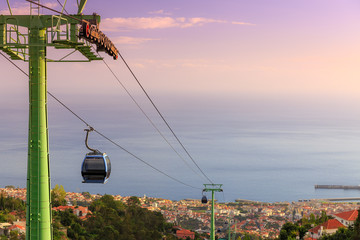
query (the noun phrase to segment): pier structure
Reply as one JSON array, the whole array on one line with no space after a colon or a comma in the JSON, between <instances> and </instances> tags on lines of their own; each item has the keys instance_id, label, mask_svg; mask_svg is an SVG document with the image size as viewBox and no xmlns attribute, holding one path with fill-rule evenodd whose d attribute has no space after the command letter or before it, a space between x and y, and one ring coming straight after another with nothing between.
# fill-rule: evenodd
<instances>
[{"instance_id":1,"label":"pier structure","mask_svg":"<svg viewBox=\"0 0 360 240\"><path fill-rule=\"evenodd\" d=\"M349 189L360 190L360 185L314 185L315 189L345 189L345 190Z\"/></svg>"},{"instance_id":2,"label":"pier structure","mask_svg":"<svg viewBox=\"0 0 360 240\"><path fill-rule=\"evenodd\" d=\"M321 201L338 202L347 202L356 201L360 201L360 197L345 197L343 198L331 198L315 199L299 199L298 202L306 202L317 201Z\"/></svg>"}]
</instances>

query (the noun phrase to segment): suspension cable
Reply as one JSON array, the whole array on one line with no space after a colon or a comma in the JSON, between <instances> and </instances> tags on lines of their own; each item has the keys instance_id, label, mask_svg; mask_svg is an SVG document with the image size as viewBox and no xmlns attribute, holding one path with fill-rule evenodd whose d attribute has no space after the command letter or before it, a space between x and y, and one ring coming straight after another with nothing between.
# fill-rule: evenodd
<instances>
[{"instance_id":1,"label":"suspension cable","mask_svg":"<svg viewBox=\"0 0 360 240\"><path fill-rule=\"evenodd\" d=\"M166 120L157 107L149 95L140 82L128 64L120 52L118 52L119 55L122 60L130 72L133 77L136 81L146 96L164 122L173 135L181 146L188 156L196 166L209 182L213 184L213 183L209 178L202 170L193 158L185 147L175 133Z\"/></svg>"},{"instance_id":2,"label":"suspension cable","mask_svg":"<svg viewBox=\"0 0 360 240\"><path fill-rule=\"evenodd\" d=\"M209 182L213 184L213 183L210 179L203 171L196 162L182 143L173 130L165 119L161 113L140 82L126 61L123 57L119 51L118 53L119 55L126 66L134 78L145 94L157 112L178 142L188 156L196 166L203 175ZM47 9L64 15L63 13L43 5L38 3L36 3L30 0L25 0ZM81 21L81 20L70 15L66 15L66 16L76 20Z\"/></svg>"},{"instance_id":3,"label":"suspension cable","mask_svg":"<svg viewBox=\"0 0 360 240\"><path fill-rule=\"evenodd\" d=\"M117 76L104 59L102 60L106 66L112 74L115 77L117 81L122 87L126 92L128 95L140 110L145 116L151 124L161 136L167 143L177 155L186 165L189 169L190 169L201 178L204 178L204 176L195 171L189 164L179 153L169 141L163 134L146 113L135 99L124 85ZM100 57L101 57L99 53L98 53Z\"/></svg>"},{"instance_id":4,"label":"suspension cable","mask_svg":"<svg viewBox=\"0 0 360 240\"><path fill-rule=\"evenodd\" d=\"M61 5L61 2L58 0L57 1L62 8L64 8L64 11L65 11L68 16L69 14L65 8L64 7L62 3Z\"/></svg>"},{"instance_id":5,"label":"suspension cable","mask_svg":"<svg viewBox=\"0 0 360 240\"><path fill-rule=\"evenodd\" d=\"M192 188L198 189L202 189L201 188L195 187L186 183L183 182L169 175L155 167L151 165L145 161L138 157L121 146L112 140L96 130L95 128L94 131L107 140L123 150L124 151L128 153L130 155L147 165L153 169L159 172L177 182Z\"/></svg>"},{"instance_id":6,"label":"suspension cable","mask_svg":"<svg viewBox=\"0 0 360 240\"><path fill-rule=\"evenodd\" d=\"M94 129L94 133L95 132L107 140L127 153L135 158L153 169L158 172L175 181L183 185L196 189L202 189L186 183L174 177L173 177L159 169L153 166L144 160L137 156L109 138L102 133L98 131L89 124L82 118L73 111L68 107L61 101L48 91L46 92L52 97L60 104L87 126ZM27 76L29 77L29 75L17 65L12 61L5 56L1 51L0 54L19 70Z\"/></svg>"},{"instance_id":7,"label":"suspension cable","mask_svg":"<svg viewBox=\"0 0 360 240\"><path fill-rule=\"evenodd\" d=\"M68 17L70 18L78 21L81 22L82 20L80 19L67 14L64 14L61 12L46 6L36 2L34 2L31 0L25 0L28 2L32 3L41 7L57 13Z\"/></svg>"}]
</instances>

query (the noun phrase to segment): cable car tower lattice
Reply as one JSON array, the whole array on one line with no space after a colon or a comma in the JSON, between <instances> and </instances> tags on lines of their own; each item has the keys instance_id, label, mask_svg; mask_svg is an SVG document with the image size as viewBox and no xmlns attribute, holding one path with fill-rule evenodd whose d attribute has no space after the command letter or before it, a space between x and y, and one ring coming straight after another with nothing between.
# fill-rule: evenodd
<instances>
[{"instance_id":1,"label":"cable car tower lattice","mask_svg":"<svg viewBox=\"0 0 360 240\"><path fill-rule=\"evenodd\" d=\"M27 179L26 224L26 240L52 240L50 190L49 155L47 111L47 77L46 68L47 62L89 62L93 60L102 60L92 49L91 44L95 44L98 51L104 51L117 60L118 51L112 42L99 30L100 16L95 14L91 15L81 15L87 0L81 0L78 9L78 13L74 15L63 14L67 0L63 4L61 12L51 9L60 15L40 15L40 7L50 9L40 4L40 0L28 1L30 5L30 15L13 15L8 1L9 10L11 15L0 15L0 49L13 60L22 60L29 63L29 115L28 148ZM53 47L57 49L74 49L73 52L59 59L47 59L47 47ZM86 59L68 60L66 58L76 51L80 52Z\"/></svg>"}]
</instances>

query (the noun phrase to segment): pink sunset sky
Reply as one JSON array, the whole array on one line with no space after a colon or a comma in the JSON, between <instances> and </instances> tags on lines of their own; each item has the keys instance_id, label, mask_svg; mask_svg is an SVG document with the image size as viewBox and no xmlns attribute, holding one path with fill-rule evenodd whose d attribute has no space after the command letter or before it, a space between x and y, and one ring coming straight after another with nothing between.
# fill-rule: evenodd
<instances>
[{"instance_id":1,"label":"pink sunset sky","mask_svg":"<svg viewBox=\"0 0 360 240\"><path fill-rule=\"evenodd\" d=\"M359 98L360 89L358 64L360 59L360 3L355 0L308 0L294 1L278 0L274 1L258 0L247 1L229 0L141 1L100 1L88 1L84 13L89 14L96 12L103 18L99 28L109 36L149 90L158 93L200 94L222 96L269 97L291 98L295 97L316 98ZM63 65L51 64L49 68L49 87L61 92L62 85L56 77L50 78L54 72L58 77ZM14 14L27 14L29 10L28 5L25 1L10 1ZM115 62L106 56L107 61L118 70L119 75L129 78L120 60ZM79 69L88 68L87 64L73 64L66 67L70 76L76 76ZM68 1L66 8L69 13L76 13L76 1ZM41 2L58 10L62 9L56 1ZM0 14L8 14L6 2L2 1ZM0 58L2 70L10 68L6 60ZM102 71L94 71L89 74L98 77L103 76ZM81 81L74 88L80 87L85 83ZM8 72L6 76L11 78L13 72ZM92 66L97 66L102 63L92 63ZM11 83L3 82L3 86ZM43 14L50 14L47 10Z\"/></svg>"},{"instance_id":2,"label":"pink sunset sky","mask_svg":"<svg viewBox=\"0 0 360 240\"><path fill-rule=\"evenodd\" d=\"M251 133L259 131L267 136L269 129L275 125L275 135L282 130L285 120L296 120L288 125L295 139L304 132L291 127L318 120L315 130L331 120L341 118L340 128L345 127L349 118L359 126L360 114L360 2L356 0L136 0L107 0L101 1L89 0L83 14L98 13L101 17L100 29L111 39L150 95L205 171L217 175L216 180L224 176L218 169L218 160L230 169L243 163L252 164L249 159L267 159L273 149L273 138L263 142L251 137ZM153 131L101 60L88 63L47 63L48 90L81 116L112 136L131 151L156 160L152 163L182 179L190 179L194 176L185 175L175 167L155 161L167 157L160 149L160 140L152 140ZM28 78L0 55L1 88L0 103L0 149L10 156L26 162L28 94ZM71 171L80 178L79 169L80 164L60 154L72 150L76 160L83 158L83 125L76 120L49 97L49 127L55 183L62 177L62 173L68 171L63 161L72 166ZM288 146L289 139L278 137L280 154L291 148L291 157L310 149L321 150L335 149L341 152L350 152L358 148L358 138L349 138L352 143L344 143L342 139L332 145L326 145L323 139L315 139L311 128L304 142ZM120 80L152 117L156 115L121 59L116 61L101 53ZM29 2L9 0L14 14L29 14ZM136 176L137 167L127 169L115 161L113 168L130 175L129 179ZM48 47L48 57L57 59L65 55L70 51L53 49ZM76 0L67 0L66 9L69 13L77 13ZM40 2L56 10L62 10L58 2L53 0ZM9 14L5 0L0 0L0 14ZM132 158L122 155L104 144L107 151L113 150L112 161L117 156ZM29 67L26 62L14 61L27 72ZM18 165L8 166L9 172L18 170ZM26 176L24 163L18 176ZM249 130L250 140L242 134ZM293 161L301 162L305 160L300 156ZM153 173L145 167L144 175ZM18 153L17 145L22 147L22 153ZM43 10L43 14L54 14L47 10ZM161 120L156 118L154 122L162 124ZM255 155L264 150L264 155ZM319 146L312 142L325 144ZM79 54L73 58L82 58ZM308 165L314 164L309 159ZM331 135L330 141L336 138Z\"/></svg>"}]
</instances>

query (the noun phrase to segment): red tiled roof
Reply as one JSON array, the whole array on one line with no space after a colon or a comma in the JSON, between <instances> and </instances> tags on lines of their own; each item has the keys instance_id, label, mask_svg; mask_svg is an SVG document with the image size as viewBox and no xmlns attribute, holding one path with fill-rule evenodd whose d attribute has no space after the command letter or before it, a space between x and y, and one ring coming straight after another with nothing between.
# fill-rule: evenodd
<instances>
[{"instance_id":1,"label":"red tiled roof","mask_svg":"<svg viewBox=\"0 0 360 240\"><path fill-rule=\"evenodd\" d=\"M56 211L63 211L67 209L74 209L74 207L72 206L59 206L57 207L53 207L52 209Z\"/></svg>"},{"instance_id":2,"label":"red tiled roof","mask_svg":"<svg viewBox=\"0 0 360 240\"><path fill-rule=\"evenodd\" d=\"M324 227L324 229L336 229L341 227L345 227L344 225L337 220L335 219L329 219L328 221L322 224Z\"/></svg>"},{"instance_id":3,"label":"red tiled roof","mask_svg":"<svg viewBox=\"0 0 360 240\"><path fill-rule=\"evenodd\" d=\"M317 226L316 227L309 230L309 232L318 233L318 232L321 227L322 226L324 230L329 229L337 229L341 227L345 227L344 225L337 220L335 219L329 219L329 220L322 224Z\"/></svg>"},{"instance_id":4,"label":"red tiled roof","mask_svg":"<svg viewBox=\"0 0 360 240\"><path fill-rule=\"evenodd\" d=\"M176 235L178 238L185 239L188 237L190 237L190 239L194 239L195 235L195 233L189 230L183 229L182 230L178 230L176 231Z\"/></svg>"},{"instance_id":5,"label":"red tiled roof","mask_svg":"<svg viewBox=\"0 0 360 240\"><path fill-rule=\"evenodd\" d=\"M25 230L25 227L18 225L11 225L13 226L9 227L9 230L12 230L17 228L23 230Z\"/></svg>"},{"instance_id":6,"label":"red tiled roof","mask_svg":"<svg viewBox=\"0 0 360 240\"><path fill-rule=\"evenodd\" d=\"M353 211L349 211L336 214L334 215L345 220L350 221L355 221L358 215L358 211L356 210L351 210Z\"/></svg>"}]
</instances>

